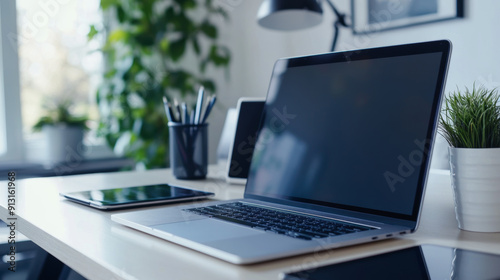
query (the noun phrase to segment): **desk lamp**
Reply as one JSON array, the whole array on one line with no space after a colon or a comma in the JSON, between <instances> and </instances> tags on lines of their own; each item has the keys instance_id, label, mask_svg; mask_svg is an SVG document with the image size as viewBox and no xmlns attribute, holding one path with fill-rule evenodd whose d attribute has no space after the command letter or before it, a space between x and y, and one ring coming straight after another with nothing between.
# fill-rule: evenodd
<instances>
[{"instance_id":1,"label":"desk lamp","mask_svg":"<svg viewBox=\"0 0 500 280\"><path fill-rule=\"evenodd\" d=\"M286 31L302 29L314 26L321 23L323 11L319 0L264 0L259 9L257 17L259 25L270 29ZM330 6L337 18L334 24L334 34L331 51L334 51L338 35L339 26L349 27L345 20L346 15L338 11L330 0L325 0L328 5Z\"/></svg>"}]
</instances>

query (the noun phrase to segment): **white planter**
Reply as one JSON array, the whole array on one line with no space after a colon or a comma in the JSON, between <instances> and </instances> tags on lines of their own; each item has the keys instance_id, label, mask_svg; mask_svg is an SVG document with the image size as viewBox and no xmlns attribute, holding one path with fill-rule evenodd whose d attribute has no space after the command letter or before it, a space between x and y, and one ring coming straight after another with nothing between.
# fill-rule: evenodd
<instances>
[{"instance_id":1,"label":"white planter","mask_svg":"<svg viewBox=\"0 0 500 280\"><path fill-rule=\"evenodd\" d=\"M449 147L450 159L450 165L452 186L454 191L456 216L459 228L464 230L482 232L500 232L500 148L469 149L467 148L453 148Z\"/></svg>"},{"instance_id":2,"label":"white planter","mask_svg":"<svg viewBox=\"0 0 500 280\"><path fill-rule=\"evenodd\" d=\"M83 129L80 127L63 125L60 124L56 125L46 125L41 129L46 138L47 148L47 157L46 162L49 164L54 164L68 162L73 162L79 158L81 158L82 143L83 137Z\"/></svg>"}]
</instances>

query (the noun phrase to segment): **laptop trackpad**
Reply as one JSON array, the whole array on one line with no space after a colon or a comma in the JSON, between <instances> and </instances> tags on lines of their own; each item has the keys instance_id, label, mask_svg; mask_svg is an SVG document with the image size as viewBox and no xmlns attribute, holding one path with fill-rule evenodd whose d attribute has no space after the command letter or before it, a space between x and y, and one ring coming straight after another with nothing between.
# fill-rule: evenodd
<instances>
[{"instance_id":1,"label":"laptop trackpad","mask_svg":"<svg viewBox=\"0 0 500 280\"><path fill-rule=\"evenodd\" d=\"M220 240L228 239L236 237L240 237L256 235L265 235L265 233L261 231L252 229L251 228L228 223L210 218L211 219L206 219L173 223L156 225L151 227L155 230L164 232L190 240L196 241L200 243L205 243Z\"/></svg>"}]
</instances>

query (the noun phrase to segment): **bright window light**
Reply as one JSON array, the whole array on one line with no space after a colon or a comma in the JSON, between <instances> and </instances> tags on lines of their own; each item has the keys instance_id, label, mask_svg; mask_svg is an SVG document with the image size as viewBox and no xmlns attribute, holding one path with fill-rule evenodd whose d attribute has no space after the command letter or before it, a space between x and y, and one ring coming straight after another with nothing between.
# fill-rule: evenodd
<instances>
[{"instance_id":1,"label":"bright window light","mask_svg":"<svg viewBox=\"0 0 500 280\"><path fill-rule=\"evenodd\" d=\"M19 60L23 129L25 134L31 133L31 129L44 112L44 106L53 104L59 100L68 98L74 102L75 113L89 115L91 119L97 119L97 107L95 103L95 94L100 72L102 68L102 54L97 51L98 47L97 42L87 42L87 34L91 24L102 24L102 18L99 8L99 0L74 1L36 0L17 0Z\"/></svg>"}]
</instances>

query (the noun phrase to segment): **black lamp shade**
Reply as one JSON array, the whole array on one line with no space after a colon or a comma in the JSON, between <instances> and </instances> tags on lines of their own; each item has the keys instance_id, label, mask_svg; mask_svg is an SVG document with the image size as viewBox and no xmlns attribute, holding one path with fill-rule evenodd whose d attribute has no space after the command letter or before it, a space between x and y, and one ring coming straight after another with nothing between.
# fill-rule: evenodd
<instances>
[{"instance_id":1,"label":"black lamp shade","mask_svg":"<svg viewBox=\"0 0 500 280\"><path fill-rule=\"evenodd\" d=\"M296 30L311 27L320 24L322 20L322 9L318 0L265 0L260 6L257 17L259 25L260 25L266 28L278 30Z\"/></svg>"}]
</instances>

